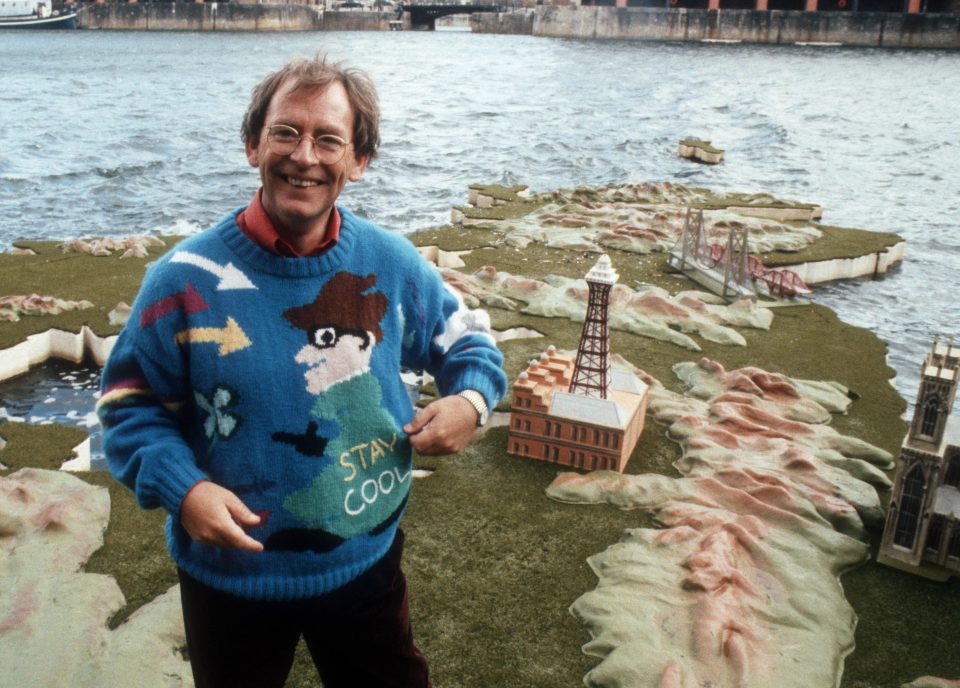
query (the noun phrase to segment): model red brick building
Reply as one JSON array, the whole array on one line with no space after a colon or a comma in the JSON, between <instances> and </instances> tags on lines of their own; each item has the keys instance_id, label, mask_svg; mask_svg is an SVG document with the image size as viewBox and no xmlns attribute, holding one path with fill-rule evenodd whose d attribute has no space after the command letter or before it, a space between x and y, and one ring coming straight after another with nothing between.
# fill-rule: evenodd
<instances>
[{"instance_id":1,"label":"model red brick building","mask_svg":"<svg viewBox=\"0 0 960 688\"><path fill-rule=\"evenodd\" d=\"M552 346L525 370L514 384L507 453L587 470L611 470L622 472L643 430L647 401L647 386L630 371L611 370L608 359L609 347L607 308L610 288L619 279L605 254L586 277L590 292L587 312L576 358L561 354Z\"/></svg>"}]
</instances>

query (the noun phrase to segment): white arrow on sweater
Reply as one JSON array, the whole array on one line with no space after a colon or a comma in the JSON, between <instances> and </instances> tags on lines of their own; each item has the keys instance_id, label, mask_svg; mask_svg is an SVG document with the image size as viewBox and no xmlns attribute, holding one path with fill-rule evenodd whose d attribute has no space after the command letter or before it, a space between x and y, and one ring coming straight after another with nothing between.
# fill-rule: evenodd
<instances>
[{"instance_id":1,"label":"white arrow on sweater","mask_svg":"<svg viewBox=\"0 0 960 688\"><path fill-rule=\"evenodd\" d=\"M237 268L231 263L221 265L203 256L186 251L178 251L171 257L171 262L189 264L209 272L221 279L217 286L217 290L246 289L258 289L241 270Z\"/></svg>"}]
</instances>

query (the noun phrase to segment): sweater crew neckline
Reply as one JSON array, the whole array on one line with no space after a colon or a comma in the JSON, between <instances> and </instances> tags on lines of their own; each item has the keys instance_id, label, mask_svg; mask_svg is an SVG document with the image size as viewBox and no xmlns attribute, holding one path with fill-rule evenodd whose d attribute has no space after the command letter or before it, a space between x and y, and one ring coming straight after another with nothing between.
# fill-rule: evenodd
<instances>
[{"instance_id":1,"label":"sweater crew neckline","mask_svg":"<svg viewBox=\"0 0 960 688\"><path fill-rule=\"evenodd\" d=\"M226 245L244 264L259 271L281 277L295 278L317 276L329 273L344 263L353 249L358 231L358 219L345 209L338 208L342 220L338 242L329 250L318 256L287 257L274 254L259 246L248 237L238 225L236 218L245 208L238 208L227 216L215 229Z\"/></svg>"}]
</instances>

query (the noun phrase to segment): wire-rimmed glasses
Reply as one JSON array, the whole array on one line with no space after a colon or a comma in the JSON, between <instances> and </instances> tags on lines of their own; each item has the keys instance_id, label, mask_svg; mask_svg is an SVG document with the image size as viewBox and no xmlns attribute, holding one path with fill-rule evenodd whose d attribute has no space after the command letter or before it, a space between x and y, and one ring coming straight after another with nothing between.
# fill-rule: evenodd
<instances>
[{"instance_id":1,"label":"wire-rimmed glasses","mask_svg":"<svg viewBox=\"0 0 960 688\"><path fill-rule=\"evenodd\" d=\"M338 163L344 156L346 150L350 143L335 135L327 134L316 137L301 133L295 128L289 125L277 124L267 127L267 141L270 149L275 155L286 156L291 155L298 147L302 139L307 139L313 142L313 150L320 164L331 165Z\"/></svg>"}]
</instances>

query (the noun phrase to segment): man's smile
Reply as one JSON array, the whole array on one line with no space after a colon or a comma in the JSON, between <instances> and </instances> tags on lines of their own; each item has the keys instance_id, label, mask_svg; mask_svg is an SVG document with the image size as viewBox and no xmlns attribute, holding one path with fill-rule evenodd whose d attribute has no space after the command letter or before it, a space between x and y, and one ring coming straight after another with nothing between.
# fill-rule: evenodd
<instances>
[{"instance_id":1,"label":"man's smile","mask_svg":"<svg viewBox=\"0 0 960 688\"><path fill-rule=\"evenodd\" d=\"M316 186L322 183L318 181L283 175L282 178L288 183L293 186L304 188Z\"/></svg>"}]
</instances>

